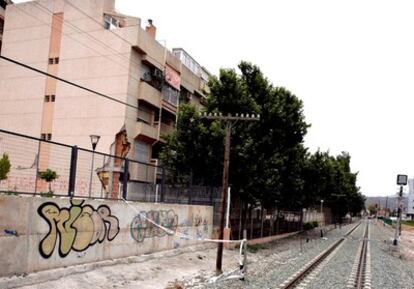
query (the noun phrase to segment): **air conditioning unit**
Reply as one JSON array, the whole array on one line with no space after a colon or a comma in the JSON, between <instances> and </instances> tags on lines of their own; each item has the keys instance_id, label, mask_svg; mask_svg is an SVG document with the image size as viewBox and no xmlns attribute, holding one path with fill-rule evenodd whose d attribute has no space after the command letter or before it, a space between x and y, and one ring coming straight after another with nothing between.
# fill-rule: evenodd
<instances>
[{"instance_id":1,"label":"air conditioning unit","mask_svg":"<svg viewBox=\"0 0 414 289\"><path fill-rule=\"evenodd\" d=\"M151 81L152 79L150 72L145 72L142 77L142 80L147 81Z\"/></svg>"}]
</instances>

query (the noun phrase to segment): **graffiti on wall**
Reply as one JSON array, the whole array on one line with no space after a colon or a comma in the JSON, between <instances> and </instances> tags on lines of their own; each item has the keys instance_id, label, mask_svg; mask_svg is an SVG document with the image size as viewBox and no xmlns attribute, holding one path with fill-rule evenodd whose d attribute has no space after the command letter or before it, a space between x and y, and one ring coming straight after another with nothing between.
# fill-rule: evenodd
<instances>
[{"instance_id":1,"label":"graffiti on wall","mask_svg":"<svg viewBox=\"0 0 414 289\"><path fill-rule=\"evenodd\" d=\"M42 257L48 258L52 255L56 245L57 245L60 257L66 257L72 249L77 252L81 252L97 243L101 243L106 239L110 242L116 237L120 230L118 218L110 214L112 210L106 205L100 205L96 210L90 205L83 205L84 200L71 200L71 206L68 208L61 208L56 204L52 202L43 203L38 209L38 214L49 224L49 231L45 237L39 242L39 251Z\"/></svg>"},{"instance_id":2,"label":"graffiti on wall","mask_svg":"<svg viewBox=\"0 0 414 289\"><path fill-rule=\"evenodd\" d=\"M176 232L180 225L180 233L187 236L181 236L180 239L189 239L190 237L194 237L200 240L208 237L208 221L198 214L189 219L183 220L178 226L178 215L172 210L166 210L154 211L152 210L147 212L143 211L134 217L131 223L130 230L132 238L138 242L143 242L146 238L163 237L170 234L166 231L152 223L153 222L174 232Z\"/></svg>"},{"instance_id":3,"label":"graffiti on wall","mask_svg":"<svg viewBox=\"0 0 414 289\"><path fill-rule=\"evenodd\" d=\"M170 230L175 232L177 230L178 222L178 215L172 210L160 210L158 211L152 210L147 212L143 211L139 214L135 216L131 223L130 229L131 235L134 240L138 242L143 242L147 238L160 237L165 237L168 233L164 230L155 225L151 222L148 219Z\"/></svg>"},{"instance_id":4,"label":"graffiti on wall","mask_svg":"<svg viewBox=\"0 0 414 289\"><path fill-rule=\"evenodd\" d=\"M207 220L198 215L196 215L193 219L193 225L196 229L196 237L199 239L203 239L207 237L208 235L208 224Z\"/></svg>"}]
</instances>

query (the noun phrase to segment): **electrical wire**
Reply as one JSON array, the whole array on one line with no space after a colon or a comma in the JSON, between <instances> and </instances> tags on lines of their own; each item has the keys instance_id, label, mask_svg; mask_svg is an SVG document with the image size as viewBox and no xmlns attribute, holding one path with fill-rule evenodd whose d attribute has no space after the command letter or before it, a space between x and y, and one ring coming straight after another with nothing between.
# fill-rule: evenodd
<instances>
[{"instance_id":1,"label":"electrical wire","mask_svg":"<svg viewBox=\"0 0 414 289\"><path fill-rule=\"evenodd\" d=\"M69 1L67 1L65 0L66 3L77 10L78 11L92 20L98 24L103 27L103 24L98 21L94 18L85 12L83 11L77 6ZM126 42L128 45L133 46L133 44L126 39L111 30L108 31L113 34L120 39ZM159 64L159 65L164 66L164 64L160 62L153 58L152 58L153 60ZM163 48L167 50L167 48L165 47Z\"/></svg>"},{"instance_id":2,"label":"electrical wire","mask_svg":"<svg viewBox=\"0 0 414 289\"><path fill-rule=\"evenodd\" d=\"M96 42L104 43L91 35L88 32L84 31L76 26L64 20L63 19L62 23L72 27L80 33L64 33L62 29L57 28L36 17L28 12L22 9L17 5L13 6L25 14L38 21L46 26L51 27L54 31L58 32L64 36L68 37L74 41L87 48L95 52L100 56L105 58L114 63L129 70L129 66L125 65L121 61L121 63L110 58L107 56L114 55L119 55L123 57L129 61L133 62L132 58L131 60L124 55L120 53L112 48L110 49L117 53L112 53L107 55L102 53L96 49L83 43L77 39L72 36L75 35L83 34L90 39L95 42L98 46L103 47L103 45ZM42 12L50 16L53 16L53 12L50 13L45 10L50 11L38 3L34 3L39 5L43 7L43 9L35 6L35 4L33 7ZM128 76L139 82L141 80L131 75ZM70 58L73 59L82 59L81 58ZM140 65L136 61L135 64Z\"/></svg>"},{"instance_id":3,"label":"electrical wire","mask_svg":"<svg viewBox=\"0 0 414 289\"><path fill-rule=\"evenodd\" d=\"M70 81L53 75L46 72L20 62L2 55L0 55L0 58L25 68L36 72L47 76L70 85L89 92L97 95L107 99L124 105L138 110L138 106L133 105L114 98L105 94L99 92L88 88Z\"/></svg>"}]
</instances>

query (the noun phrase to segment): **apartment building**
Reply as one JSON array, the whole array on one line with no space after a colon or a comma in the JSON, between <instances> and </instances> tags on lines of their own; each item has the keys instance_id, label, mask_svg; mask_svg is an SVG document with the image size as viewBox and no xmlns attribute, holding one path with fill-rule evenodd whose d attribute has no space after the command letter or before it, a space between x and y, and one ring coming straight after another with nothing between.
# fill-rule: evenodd
<instances>
[{"instance_id":1,"label":"apartment building","mask_svg":"<svg viewBox=\"0 0 414 289\"><path fill-rule=\"evenodd\" d=\"M209 73L181 48L170 51L156 40L156 27L150 19L145 28L141 28L141 19L121 14L115 10L115 0L41 0L11 5L6 8L2 55L114 98L116 102L5 61L0 61L0 128L85 148L91 148L90 135L101 136L96 150L149 163L157 164L157 152L164 141L163 136L174 131L178 106L180 101L202 105L208 90L206 85ZM155 182L156 174L145 172L138 167L131 167L131 178L138 182Z\"/></svg>"},{"instance_id":2,"label":"apartment building","mask_svg":"<svg viewBox=\"0 0 414 289\"><path fill-rule=\"evenodd\" d=\"M10 0L0 0L0 52L1 54L2 39L4 27L4 23L5 13L6 6L14 3Z\"/></svg>"}]
</instances>

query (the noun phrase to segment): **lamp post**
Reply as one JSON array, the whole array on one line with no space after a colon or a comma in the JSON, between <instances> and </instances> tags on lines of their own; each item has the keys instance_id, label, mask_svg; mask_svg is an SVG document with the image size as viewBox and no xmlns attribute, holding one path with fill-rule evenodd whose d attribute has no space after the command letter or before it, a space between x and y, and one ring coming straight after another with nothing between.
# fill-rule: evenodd
<instances>
[{"instance_id":1,"label":"lamp post","mask_svg":"<svg viewBox=\"0 0 414 289\"><path fill-rule=\"evenodd\" d=\"M324 199L320 200L320 204L321 202L320 207L321 221L321 226L322 224L322 219L324 219L323 216L323 206L324 200L322 200Z\"/></svg>"},{"instance_id":2,"label":"lamp post","mask_svg":"<svg viewBox=\"0 0 414 289\"><path fill-rule=\"evenodd\" d=\"M91 197L92 189L92 177L93 173L94 159L94 155L96 147L99 141L100 137L99 135L90 135L90 138L92 146L93 153L92 154L91 170L90 173L89 191L89 197Z\"/></svg>"}]
</instances>

